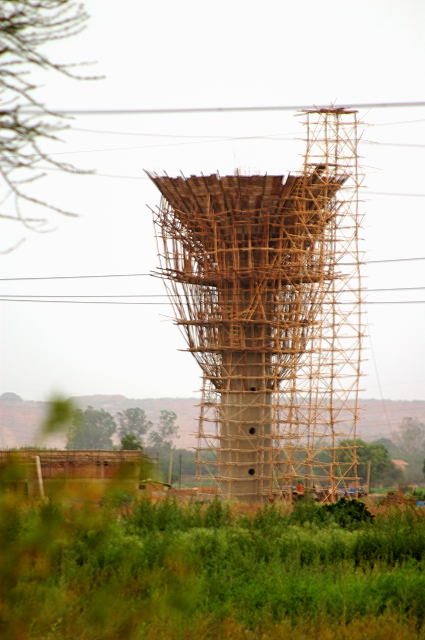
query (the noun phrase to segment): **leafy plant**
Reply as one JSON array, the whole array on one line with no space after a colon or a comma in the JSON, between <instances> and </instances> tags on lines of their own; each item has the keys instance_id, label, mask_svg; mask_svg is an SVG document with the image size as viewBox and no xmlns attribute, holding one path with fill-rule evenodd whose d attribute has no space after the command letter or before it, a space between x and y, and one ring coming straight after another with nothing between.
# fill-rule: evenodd
<instances>
[{"instance_id":1,"label":"leafy plant","mask_svg":"<svg viewBox=\"0 0 425 640\"><path fill-rule=\"evenodd\" d=\"M353 499L349 500L343 498L335 503L324 505L323 509L332 516L333 520L340 526L344 528L353 528L365 523L372 523L374 518L363 501Z\"/></svg>"}]
</instances>

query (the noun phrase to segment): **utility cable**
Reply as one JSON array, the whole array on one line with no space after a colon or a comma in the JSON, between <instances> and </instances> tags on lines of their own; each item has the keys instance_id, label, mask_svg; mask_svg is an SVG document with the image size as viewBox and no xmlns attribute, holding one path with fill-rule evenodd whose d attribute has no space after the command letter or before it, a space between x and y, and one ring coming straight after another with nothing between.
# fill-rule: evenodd
<instances>
[{"instance_id":1,"label":"utility cable","mask_svg":"<svg viewBox=\"0 0 425 640\"><path fill-rule=\"evenodd\" d=\"M96 172L92 173L89 172L84 174L78 174L82 176L101 177L123 179L143 181L152 181L149 177L141 175L137 176L114 174L108 174ZM425 193L397 192L378 192L366 190L366 191L362 196L374 195L396 197L425 197ZM54 171L61 172L62 170L56 167L50 167L40 166L39 170L50 172ZM292 173L292 170L286 170L285 173Z\"/></svg>"},{"instance_id":2,"label":"utility cable","mask_svg":"<svg viewBox=\"0 0 425 640\"><path fill-rule=\"evenodd\" d=\"M406 258L387 259L375 260L369 260L362 263L364 264L371 264L384 263L397 262L412 261L416 261L425 260L425 255L424 257Z\"/></svg>"},{"instance_id":3,"label":"utility cable","mask_svg":"<svg viewBox=\"0 0 425 640\"><path fill-rule=\"evenodd\" d=\"M298 136L298 132L293 132L270 134L258 134L254 136L238 136L238 137L222 135L223 136L215 135L181 134L173 134L137 132L130 132L111 130L87 129L88 128L71 127L68 131L75 132L73 131L107 135L112 135L138 137L142 137L188 139L222 140L244 139L248 138L259 139L274 139L278 136L293 136L289 139L296 139Z\"/></svg>"},{"instance_id":4,"label":"utility cable","mask_svg":"<svg viewBox=\"0 0 425 640\"><path fill-rule=\"evenodd\" d=\"M97 304L101 305L105 304L114 305L152 306L163 305L172 305L172 302L168 301L160 302L131 302L96 300L61 300L25 298L0 297L0 302L18 302L64 304ZM370 301L366 300L361 303L368 305L393 304L424 304L425 300L389 301ZM354 302L341 302L338 304L347 305L354 305Z\"/></svg>"},{"instance_id":5,"label":"utility cable","mask_svg":"<svg viewBox=\"0 0 425 640\"><path fill-rule=\"evenodd\" d=\"M366 194L367 195L389 196L396 197L421 197L419 198L425 197L425 193L420 193L398 192L381 192L367 191Z\"/></svg>"},{"instance_id":6,"label":"utility cable","mask_svg":"<svg viewBox=\"0 0 425 640\"><path fill-rule=\"evenodd\" d=\"M29 277L0 278L0 281L13 281L46 280L59 280L76 279L99 278L110 278L133 277L147 277L145 276L153 277L153 273L132 273L128 274L96 274L84 275L62 276Z\"/></svg>"},{"instance_id":7,"label":"utility cable","mask_svg":"<svg viewBox=\"0 0 425 640\"><path fill-rule=\"evenodd\" d=\"M91 108L50 109L51 113L58 116L63 115L85 116L98 115L116 116L127 115L180 114L197 113L201 114L208 113L264 112L297 111L318 111L323 110L332 111L356 109L391 108L425 107L425 101L406 101L402 102L382 102L333 104L317 105L312 104L302 105L263 105L251 106L199 107L151 108L142 108L138 109L120 108L113 109ZM20 111L29 115L38 115L41 111L29 108Z\"/></svg>"},{"instance_id":8,"label":"utility cable","mask_svg":"<svg viewBox=\"0 0 425 640\"><path fill-rule=\"evenodd\" d=\"M7 293L3 294L0 294L0 297L15 298L153 298L180 299L176 294L148 294L144 293L132 294L14 294ZM425 290L425 286L419 286L417 287L405 287L383 288L375 288L371 289L367 288L361 289L349 289L345 292L354 293L361 292L365 294L372 292L406 291L417 290ZM232 299L245 298L238 296L233 296Z\"/></svg>"},{"instance_id":9,"label":"utility cable","mask_svg":"<svg viewBox=\"0 0 425 640\"><path fill-rule=\"evenodd\" d=\"M392 425L389 412L388 413L386 402L384 398L381 380L378 369L374 346L371 334L369 333L369 341L372 358L375 374L380 396L382 406L384 414L386 419L387 425L390 429L390 434L392 431Z\"/></svg>"},{"instance_id":10,"label":"utility cable","mask_svg":"<svg viewBox=\"0 0 425 640\"><path fill-rule=\"evenodd\" d=\"M66 155L73 155L87 153L95 153L114 152L153 149L168 147L183 146L215 143L260 140L273 142L290 141L304 141L303 137L281 137L266 135L262 136L256 135L253 136L203 137L202 141L198 139L181 142L175 142L147 145L134 145L127 147L114 147L85 149L66 151L51 152L49 156ZM387 146L404 147L425 148L425 144L409 143L385 142L364 140L359 143L367 144L375 146Z\"/></svg>"},{"instance_id":11,"label":"utility cable","mask_svg":"<svg viewBox=\"0 0 425 640\"><path fill-rule=\"evenodd\" d=\"M72 155L86 153L99 153L121 151L128 151L144 149L154 149L159 148L181 146L205 144L210 143L239 141L258 140L268 140L278 142L283 141L294 141L297 139L292 137L278 138L274 138L267 136L240 136L238 137L232 136L225 138L212 138L204 140L194 140L183 142L174 142L148 145L124 147L114 147L90 149L76 150L71 151L51 152L49 156L64 155Z\"/></svg>"},{"instance_id":12,"label":"utility cable","mask_svg":"<svg viewBox=\"0 0 425 640\"><path fill-rule=\"evenodd\" d=\"M425 119L413 119L415 120L410 120L396 121L380 123L367 123L368 128L369 127L384 126L390 126L404 124L418 123L422 123L425 122Z\"/></svg>"},{"instance_id":13,"label":"utility cable","mask_svg":"<svg viewBox=\"0 0 425 640\"><path fill-rule=\"evenodd\" d=\"M0 281L21 281L44 280L62 280L77 279L100 278L110 278L133 277L161 277L161 274L151 273L129 273L125 274L87 274L67 276L41 276L0 278ZM363 265L368 264L376 264L396 262L420 261L425 260L425 256L421 257L402 258L360 261L359 264ZM338 266L354 266L358 263L338 263Z\"/></svg>"},{"instance_id":14,"label":"utility cable","mask_svg":"<svg viewBox=\"0 0 425 640\"><path fill-rule=\"evenodd\" d=\"M195 134L173 134L136 132L121 131L75 127L71 126L69 131L75 132L73 131L88 133L112 135L155 137L178 138L227 138L227 136L216 136L212 135L206 136ZM421 123L425 122L425 119L416 119L414 120L408 120L392 122L376 123L365 123L365 126L369 127L386 126L390 126L402 124ZM293 136L297 136L299 132L285 132L287 133L271 134L267 134L267 137L275 137L276 135Z\"/></svg>"},{"instance_id":15,"label":"utility cable","mask_svg":"<svg viewBox=\"0 0 425 640\"><path fill-rule=\"evenodd\" d=\"M425 148L425 144L417 143L408 143L400 142L402 143L395 142L391 142L367 140L361 140L360 143L379 146L385 146L402 147Z\"/></svg>"}]
</instances>

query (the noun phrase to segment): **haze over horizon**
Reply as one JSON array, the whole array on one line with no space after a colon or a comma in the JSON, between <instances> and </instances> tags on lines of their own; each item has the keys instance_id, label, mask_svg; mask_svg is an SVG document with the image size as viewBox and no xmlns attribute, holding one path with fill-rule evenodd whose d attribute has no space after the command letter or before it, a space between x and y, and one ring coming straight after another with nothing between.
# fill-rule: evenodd
<instances>
[{"instance_id":1,"label":"haze over horizon","mask_svg":"<svg viewBox=\"0 0 425 640\"><path fill-rule=\"evenodd\" d=\"M196 392L191 395L167 395L133 396L118 392L114 393L91 392L83 393L73 393L63 394L56 392L46 397L25 397L10 389L0 390L0 401L3 394L12 393L17 395L25 402L49 402L56 396L72 398L124 398L127 400L144 401L155 400L155 401L163 399L168 400L193 400L198 401L200 398L200 391ZM392 398L376 396L376 397L363 395L359 397L361 401L385 402L409 402L414 403L421 402L425 402L425 398Z\"/></svg>"}]
</instances>

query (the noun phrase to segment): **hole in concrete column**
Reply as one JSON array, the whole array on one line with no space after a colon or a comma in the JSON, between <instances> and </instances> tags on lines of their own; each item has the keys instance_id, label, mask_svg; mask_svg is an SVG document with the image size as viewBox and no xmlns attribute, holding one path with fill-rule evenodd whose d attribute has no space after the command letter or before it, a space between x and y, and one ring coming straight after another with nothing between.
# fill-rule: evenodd
<instances>
[{"instance_id":1,"label":"hole in concrete column","mask_svg":"<svg viewBox=\"0 0 425 640\"><path fill-rule=\"evenodd\" d=\"M248 470L248 474L252 476L255 475L255 469L253 468L249 468Z\"/></svg>"},{"instance_id":2,"label":"hole in concrete column","mask_svg":"<svg viewBox=\"0 0 425 640\"><path fill-rule=\"evenodd\" d=\"M252 391L257 391L257 389L254 385L252 388L251 386L249 390Z\"/></svg>"},{"instance_id":3,"label":"hole in concrete column","mask_svg":"<svg viewBox=\"0 0 425 640\"><path fill-rule=\"evenodd\" d=\"M254 435L256 433L256 429L255 427L251 427L250 429L249 427L249 434Z\"/></svg>"}]
</instances>

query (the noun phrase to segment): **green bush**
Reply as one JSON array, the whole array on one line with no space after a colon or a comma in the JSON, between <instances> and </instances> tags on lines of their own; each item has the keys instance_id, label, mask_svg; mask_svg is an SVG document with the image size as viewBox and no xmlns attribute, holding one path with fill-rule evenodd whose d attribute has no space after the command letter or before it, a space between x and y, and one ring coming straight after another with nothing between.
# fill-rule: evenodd
<instances>
[{"instance_id":1,"label":"green bush","mask_svg":"<svg viewBox=\"0 0 425 640\"><path fill-rule=\"evenodd\" d=\"M372 523L374 516L369 511L364 503L355 499L348 500L343 498L335 503L324 505L324 509L333 519L338 525L344 528L355 528L362 524Z\"/></svg>"}]
</instances>

